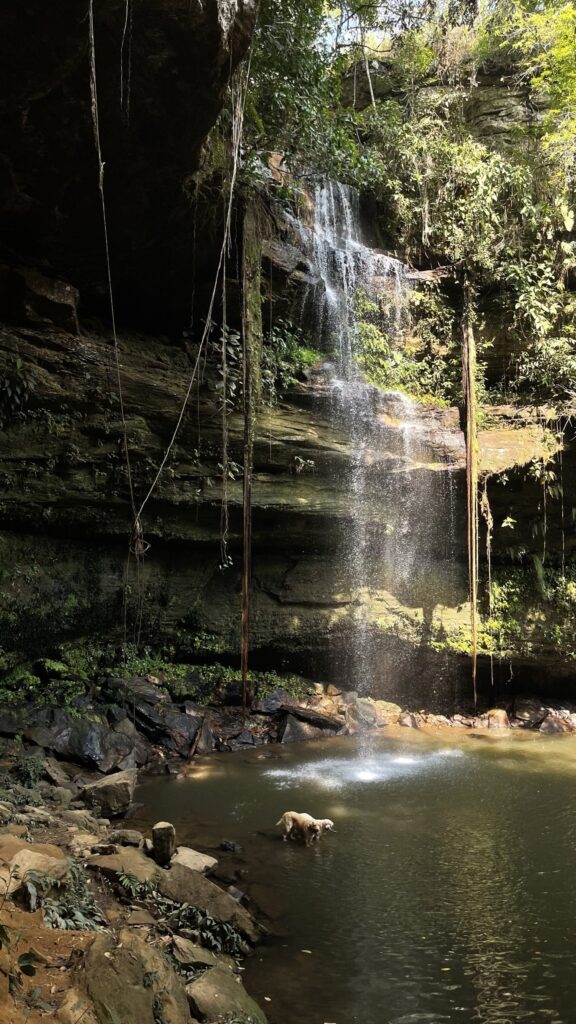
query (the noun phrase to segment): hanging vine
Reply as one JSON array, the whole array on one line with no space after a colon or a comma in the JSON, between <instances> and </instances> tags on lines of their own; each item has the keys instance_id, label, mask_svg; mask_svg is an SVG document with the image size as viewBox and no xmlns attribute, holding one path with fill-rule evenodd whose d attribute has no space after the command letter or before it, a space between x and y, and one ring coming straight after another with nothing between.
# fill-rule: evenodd
<instances>
[{"instance_id":1,"label":"hanging vine","mask_svg":"<svg viewBox=\"0 0 576 1024\"><path fill-rule=\"evenodd\" d=\"M494 523L487 490L488 480L487 474L483 480L483 488L480 501L480 510L486 525L486 552L488 579L488 605L489 621L492 622L493 614L492 564L492 543L493 527ZM493 653L490 649L490 661L491 683L494 687L494 670Z\"/></svg>"},{"instance_id":2,"label":"hanging vine","mask_svg":"<svg viewBox=\"0 0 576 1024\"><path fill-rule=\"evenodd\" d=\"M465 401L466 429L467 527L469 590L471 624L471 656L474 702L477 702L478 603L478 526L479 522L478 509L478 450L477 427L476 364L476 348L472 317L472 291L468 277L465 276L463 288L463 336L462 353L463 387Z\"/></svg>"}]
</instances>

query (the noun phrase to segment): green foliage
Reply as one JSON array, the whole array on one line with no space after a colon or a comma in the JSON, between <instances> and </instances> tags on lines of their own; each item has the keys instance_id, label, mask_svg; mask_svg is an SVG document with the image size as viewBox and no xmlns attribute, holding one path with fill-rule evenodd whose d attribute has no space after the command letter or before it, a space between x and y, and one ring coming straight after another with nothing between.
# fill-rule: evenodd
<instances>
[{"instance_id":1,"label":"green foliage","mask_svg":"<svg viewBox=\"0 0 576 1024\"><path fill-rule=\"evenodd\" d=\"M14 360L12 366L5 367L0 374L0 428L4 427L19 414L25 411L36 384L34 373L24 366L22 361L19 357Z\"/></svg>"},{"instance_id":2,"label":"green foliage","mask_svg":"<svg viewBox=\"0 0 576 1024\"><path fill-rule=\"evenodd\" d=\"M50 678L48 685L40 671L36 672L31 670L29 666L19 666L4 674L0 679L0 702L7 706L18 707L27 704L33 704L38 707L54 706L59 707L71 707L75 699L85 694L85 684L81 681L64 678Z\"/></svg>"},{"instance_id":3,"label":"green foliage","mask_svg":"<svg viewBox=\"0 0 576 1024\"><path fill-rule=\"evenodd\" d=\"M310 367L322 359L321 353L302 344L302 334L288 321L278 317L263 340L262 359L262 387L264 400L271 404Z\"/></svg>"},{"instance_id":4,"label":"green foliage","mask_svg":"<svg viewBox=\"0 0 576 1024\"><path fill-rule=\"evenodd\" d=\"M27 756L22 753L17 758L11 770L13 774L22 785L29 789L33 789L44 775L45 762L43 757L36 754Z\"/></svg>"},{"instance_id":5,"label":"green foliage","mask_svg":"<svg viewBox=\"0 0 576 1024\"><path fill-rule=\"evenodd\" d=\"M90 888L87 872L77 862L69 860L69 881L61 882L28 871L25 884L31 908L42 907L44 920L46 927L63 930L97 930L105 925L105 921Z\"/></svg>"}]
</instances>

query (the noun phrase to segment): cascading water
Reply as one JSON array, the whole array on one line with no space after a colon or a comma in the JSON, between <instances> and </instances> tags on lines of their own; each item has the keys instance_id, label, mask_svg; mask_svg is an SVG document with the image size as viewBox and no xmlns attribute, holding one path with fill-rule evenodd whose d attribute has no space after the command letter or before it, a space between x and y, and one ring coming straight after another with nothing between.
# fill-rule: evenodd
<instances>
[{"instance_id":1,"label":"cascading water","mask_svg":"<svg viewBox=\"0 0 576 1024\"><path fill-rule=\"evenodd\" d=\"M311 313L315 338L332 357L318 391L332 418L350 439L350 459L346 486L348 507L340 538L338 575L342 593L349 594L348 634L344 658L339 653L337 675L345 674L347 685L360 691L399 696L424 665L421 651L402 637L403 609L421 621L421 644L430 639L435 605L445 603L454 577L454 509L452 477L436 423L420 404L397 391L385 392L367 383L360 370L356 307L360 288L378 302L385 331L392 348L399 346L408 324L408 271L401 262L368 246L364 239L358 192L348 186L330 181L315 188L314 219L307 245L318 283L309 288L305 306Z\"/></svg>"}]
</instances>

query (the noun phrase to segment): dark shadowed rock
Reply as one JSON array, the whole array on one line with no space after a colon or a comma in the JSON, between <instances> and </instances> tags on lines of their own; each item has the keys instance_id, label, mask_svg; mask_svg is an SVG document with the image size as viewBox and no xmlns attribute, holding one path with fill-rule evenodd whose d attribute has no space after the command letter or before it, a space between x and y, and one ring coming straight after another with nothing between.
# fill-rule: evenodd
<instances>
[{"instance_id":1,"label":"dark shadowed rock","mask_svg":"<svg viewBox=\"0 0 576 1024\"><path fill-rule=\"evenodd\" d=\"M57 710L49 710L38 714L38 724L26 726L23 733L26 738L66 758L103 772L109 772L115 769L127 769L136 766L136 755L134 738L114 732L108 726L99 722L73 717L65 711Z\"/></svg>"},{"instance_id":2,"label":"dark shadowed rock","mask_svg":"<svg viewBox=\"0 0 576 1024\"><path fill-rule=\"evenodd\" d=\"M79 299L79 292L72 285L46 276L38 271L23 267L7 268L1 267L0 272L0 314L10 321L21 323L46 324L53 324L66 331L77 334L79 330L77 310Z\"/></svg>"},{"instance_id":3,"label":"dark shadowed rock","mask_svg":"<svg viewBox=\"0 0 576 1024\"><path fill-rule=\"evenodd\" d=\"M253 707L253 711L264 714L270 715L279 713L287 708L298 707L298 701L287 691L282 688L278 687L265 697L258 700Z\"/></svg>"}]
</instances>

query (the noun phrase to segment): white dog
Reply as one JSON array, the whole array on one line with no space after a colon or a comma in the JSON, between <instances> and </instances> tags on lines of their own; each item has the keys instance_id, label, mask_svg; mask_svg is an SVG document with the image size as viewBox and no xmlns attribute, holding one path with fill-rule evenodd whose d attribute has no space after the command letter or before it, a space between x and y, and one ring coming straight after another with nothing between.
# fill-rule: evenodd
<instances>
[{"instance_id":1,"label":"white dog","mask_svg":"<svg viewBox=\"0 0 576 1024\"><path fill-rule=\"evenodd\" d=\"M330 819L316 819L307 813L289 811L284 813L276 825L282 827L283 831L282 840L287 841L289 837L303 839L307 846L319 840L323 832L333 830L334 822Z\"/></svg>"}]
</instances>

